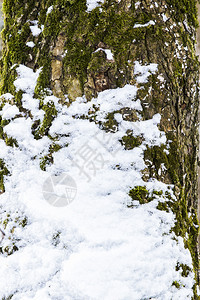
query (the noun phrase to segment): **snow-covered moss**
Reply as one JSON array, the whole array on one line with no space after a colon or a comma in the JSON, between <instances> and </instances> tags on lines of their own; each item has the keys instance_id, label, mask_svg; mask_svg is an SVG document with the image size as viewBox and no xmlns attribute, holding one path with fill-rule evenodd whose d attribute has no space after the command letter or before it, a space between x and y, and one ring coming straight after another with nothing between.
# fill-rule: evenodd
<instances>
[{"instance_id":1,"label":"snow-covered moss","mask_svg":"<svg viewBox=\"0 0 200 300\"><path fill-rule=\"evenodd\" d=\"M13 247L9 248L15 258L14 250L18 250L19 259L26 253L28 261L33 258L35 265L48 266L46 273L41 273L34 283L25 280L23 286L11 284L2 297L16 293L19 298L29 296L31 283L31 297L49 294L53 298L57 297L56 290L64 289L64 297L70 293L70 298L93 297L101 299L106 297L136 299L164 296L168 299L181 296L197 299L198 264L197 243L198 232L197 207L197 156L198 140L197 123L198 101L198 65L194 50L196 19L196 1L160 1L159 5L154 1L104 1L92 10L88 9L86 1L77 0L22 1L4 0L5 26L3 32L4 49L1 64L1 94L11 93L10 106L18 108L19 114L1 120L0 137L0 157L2 161L1 184L3 209L11 214L1 222L13 222L16 210L20 207L21 214L30 222L24 227L19 225L12 233ZM63 172L75 178L79 186L78 199L55 218L55 208L49 207L42 197L42 183L51 175L58 175ZM21 262L17 276L30 268L28 264ZM10 107L5 107L6 101L2 100L1 108L8 117ZM83 268L91 276L93 289L82 272ZM140 263L142 278L137 278L136 260ZM98 283L93 273L93 269L99 269ZM57 264L49 269L49 263L53 257ZM110 287L105 282L105 274L109 274ZM69 281L75 290L68 292ZM16 274L14 269L11 275L14 283ZM127 278L134 278L130 288ZM169 279L159 274L171 274ZM143 269L144 256L148 258ZM96 266L97 261L103 262L100 267ZM150 278L151 286L147 283L146 278ZM117 260L119 269L114 269ZM6 235L4 244L10 239ZM115 286L116 278L121 280ZM7 264L13 265L11 258ZM2 261L2 271L6 263ZM54 235L59 231L59 237ZM156 283L162 281L162 286Z\"/></svg>"}]
</instances>

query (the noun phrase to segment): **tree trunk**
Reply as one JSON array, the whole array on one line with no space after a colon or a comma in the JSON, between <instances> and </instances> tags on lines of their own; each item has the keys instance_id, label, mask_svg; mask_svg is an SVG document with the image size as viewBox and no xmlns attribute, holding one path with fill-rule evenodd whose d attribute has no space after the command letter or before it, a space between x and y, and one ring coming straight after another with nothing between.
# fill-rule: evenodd
<instances>
[{"instance_id":1,"label":"tree trunk","mask_svg":"<svg viewBox=\"0 0 200 300\"><path fill-rule=\"evenodd\" d=\"M94 114L89 112L81 117L95 123L103 130L110 133L117 131L120 126L114 114L120 114L123 120L131 123L153 119L156 114L160 114L161 118L158 127L160 131L165 133L166 141L159 144L146 144L143 154L145 165L142 171L142 183L131 186L129 194L133 201L139 200L142 205L146 205L152 197L147 187L152 182L162 182L171 188L176 201L170 192L162 194L166 202L159 201L157 209L168 212L172 211L175 217L175 223L171 230L174 234L175 239L182 238L185 246L190 252L192 258L195 281L193 288L193 299L197 299L198 272L199 268L197 243L198 237L198 220L197 216L198 196L197 172L199 139L198 134L198 118L199 96L198 84L199 76L199 64L195 52L195 45L197 22L197 12L196 1L173 0L161 0L157 3L149 0L134 1L128 0L105 0L89 12L85 1L81 0L16 1L12 0L4 0L3 7L5 23L2 34L3 42L3 56L1 60L1 83L2 107L7 103L18 106L20 117L32 118L32 133L36 141L46 136L52 140L50 129L57 115L56 106L45 102L46 97L53 95L65 106L69 107L83 95L88 103L102 92L106 90L123 88L127 85L135 86L137 90L137 97L142 107L142 112L139 118L137 109L126 107L107 112L106 118L107 122L99 123L95 119ZM33 117L31 111L23 106L24 89L17 89L14 82L19 74L19 65L24 65L35 72L41 68L34 92L34 99L40 100L40 110L44 112L44 120ZM145 141L145 136L134 137L134 132L127 131L120 142L128 152ZM10 121L1 119L1 137L9 147L19 147L18 141L3 129ZM4 193L7 187L3 181L11 170L2 159L1 188ZM48 164L53 165L53 147L46 156L41 167L46 173ZM177 289L181 289L182 285L172 282ZM153 189L155 194L160 197L162 192ZM144 188L148 191L143 198ZM3 246L1 251L5 253Z\"/></svg>"}]
</instances>

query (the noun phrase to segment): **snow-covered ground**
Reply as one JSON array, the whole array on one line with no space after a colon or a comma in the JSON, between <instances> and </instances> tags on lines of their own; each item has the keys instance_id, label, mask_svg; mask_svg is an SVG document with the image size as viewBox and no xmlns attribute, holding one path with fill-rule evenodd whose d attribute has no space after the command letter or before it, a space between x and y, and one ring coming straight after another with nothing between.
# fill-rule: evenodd
<instances>
[{"instance_id":1,"label":"snow-covered ground","mask_svg":"<svg viewBox=\"0 0 200 300\"><path fill-rule=\"evenodd\" d=\"M158 202L166 201L164 196L156 196L153 201L140 205L138 201L132 201L128 194L130 190L136 186L144 186L151 194L154 190L172 193L172 187L154 180L144 183L141 172L145 167L143 153L147 146L161 145L166 142L165 134L158 129L160 114L155 115L152 119L143 121L141 115L142 108L137 96L137 87L128 85L122 88L101 92L96 99L87 102L84 97L80 98L69 107L60 105L56 96L47 96L43 102L54 103L58 113L50 128L49 133L62 148L53 154L54 162L43 172L40 167L41 158L48 154L49 148L54 142L47 135L38 140L34 139L31 128L35 120L43 120L45 111L39 110L39 101L33 97L34 90L40 70L35 73L21 64L17 69L18 77L15 82L16 89L23 91L22 106L32 114L31 118L12 104L12 95L8 93L0 98L9 100L1 112L3 119L11 121L4 128L4 133L17 140L18 147L9 147L0 139L0 155L11 174L5 178L5 193L1 195L1 218L4 222L5 237L1 244L5 254L0 256L0 298L13 295L12 300L39 299L78 300L90 299L97 300L190 299L194 282L193 272L189 272L188 277L183 277L176 268L177 264L187 264L192 270L192 262L190 253L184 246L182 238L176 238L170 230L174 223L174 215L170 212L161 211L157 209ZM120 113L115 113L114 117L119 125L113 132L105 132L100 126L106 119L107 114L119 110L124 107L131 108L137 111L138 121L132 122L125 121ZM131 150L125 150L120 141L127 131L131 130L134 137L143 136L141 145ZM142 66L136 61L135 72L138 82L145 82L150 74L157 72L157 65ZM59 195L58 184L68 186L62 178L72 178L74 192L69 201L69 190L62 187ZM6 256L6 249L12 249L13 244L19 249L11 255ZM85 116L89 113L94 122L80 116ZM180 285L179 290L172 283L177 281ZM24 220L28 220L26 226L21 226Z\"/></svg>"}]
</instances>

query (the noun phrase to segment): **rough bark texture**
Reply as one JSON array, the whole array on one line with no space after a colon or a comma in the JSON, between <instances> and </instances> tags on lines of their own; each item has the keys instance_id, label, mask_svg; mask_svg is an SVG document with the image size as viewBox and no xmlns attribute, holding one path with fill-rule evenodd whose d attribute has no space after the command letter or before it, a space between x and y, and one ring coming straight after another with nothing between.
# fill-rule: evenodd
<instances>
[{"instance_id":1,"label":"rough bark texture","mask_svg":"<svg viewBox=\"0 0 200 300\"><path fill-rule=\"evenodd\" d=\"M197 25L197 9L195 0L160 0L159 5L149 0L141 0L139 5L135 6L136 1L127 0L117 1L106 0L101 11L97 8L90 13L86 12L86 1L80 0L17 1L11 0L4 0L5 27L3 31L4 48L1 63L1 94L10 92L15 96L14 101L21 110L21 91L16 92L13 83L16 76L15 66L22 63L34 69L43 68L35 90L35 96L41 98L41 107L46 113L43 124L35 123L33 130L36 139L46 134L55 114L54 108L45 106L42 101L43 97L51 90L67 106L79 96L85 95L88 101L101 91L136 83L134 71L135 60L143 64L158 63L158 72L150 76L148 82L139 84L138 100L140 99L144 110L143 119L149 119L156 113L160 113L162 117L160 127L166 134L168 141L169 148L156 146L146 150L145 155L147 167L144 171L144 180L155 178L166 183L171 183L175 185L174 191L178 202L167 201L163 209L171 208L175 214L177 222L173 229L178 236L182 236L192 255L195 272L197 276L199 266L198 262L197 243L198 233L197 206L198 202L197 185L198 120L198 80L199 76L198 69L199 65L195 52L195 32ZM33 37L29 27L32 20L39 20L39 26L44 24L44 31L37 37ZM130 121L135 121L136 117L134 111L128 111L124 107L124 111L120 111L123 117ZM98 48L111 50L114 55L114 59L107 59L105 51L101 50L95 52ZM115 125L111 114L108 118L107 129L111 129ZM138 23L145 24L154 19L155 23L142 27L133 26ZM1 130L1 138L5 139L10 146L15 143L2 134ZM7 172L2 161L1 181ZM25 45L29 41L33 41L37 47L31 48ZM47 15L47 8L54 4L54 11ZM165 170L160 167L165 164ZM2 120L1 127L5 125ZM196 299L196 287L194 293ZM67 93L69 101L66 100Z\"/></svg>"},{"instance_id":2,"label":"rough bark texture","mask_svg":"<svg viewBox=\"0 0 200 300\"><path fill-rule=\"evenodd\" d=\"M200 220L200 166L198 162L198 220ZM200 27L198 27L197 30L197 37L196 54L198 55L198 59L200 63ZM198 21L200 25L200 4L197 4L198 12ZM200 254L200 235L198 238L198 253ZM200 161L200 155L198 151L198 161ZM198 120L200 117L200 109L199 111ZM200 279L200 274L199 277ZM200 257L200 255L198 256Z\"/></svg>"}]
</instances>

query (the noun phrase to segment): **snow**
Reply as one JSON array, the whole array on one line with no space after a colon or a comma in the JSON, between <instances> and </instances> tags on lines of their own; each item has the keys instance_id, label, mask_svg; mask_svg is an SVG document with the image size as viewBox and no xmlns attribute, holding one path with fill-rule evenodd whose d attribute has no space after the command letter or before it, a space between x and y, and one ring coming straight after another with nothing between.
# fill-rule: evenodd
<instances>
[{"instance_id":1,"label":"snow","mask_svg":"<svg viewBox=\"0 0 200 300\"><path fill-rule=\"evenodd\" d=\"M106 49L104 50L106 54L108 60L113 60L113 55L111 51L112 50Z\"/></svg>"},{"instance_id":2,"label":"snow","mask_svg":"<svg viewBox=\"0 0 200 300\"><path fill-rule=\"evenodd\" d=\"M44 116L44 112L39 110L38 107L39 109L39 101L38 99L34 99L29 95L31 94L24 93L22 97L22 105L24 109L30 110L30 112L31 112L33 116L34 114L34 119L38 119L39 118L40 120L39 116L43 117Z\"/></svg>"},{"instance_id":3,"label":"snow","mask_svg":"<svg viewBox=\"0 0 200 300\"><path fill-rule=\"evenodd\" d=\"M137 90L136 86L128 85L127 85L122 88L118 88L114 90L106 90L99 94L97 99L93 99L90 103L85 103L80 101L83 99L77 100L77 103L79 103L79 113L87 113L87 109L89 109L91 105L96 105L101 106L102 111L98 114L100 119L100 116L105 117L106 113L116 111L114 110L119 110L124 107L129 107L127 108L135 109L140 111L143 109L139 100L133 101L132 101L136 96ZM68 111L75 114L77 113L74 106L71 106ZM105 97L107 100L109 101L105 101Z\"/></svg>"},{"instance_id":4,"label":"snow","mask_svg":"<svg viewBox=\"0 0 200 300\"><path fill-rule=\"evenodd\" d=\"M104 0L87 0L87 2L88 12L94 9L99 6L99 4L104 2Z\"/></svg>"},{"instance_id":5,"label":"snow","mask_svg":"<svg viewBox=\"0 0 200 300\"><path fill-rule=\"evenodd\" d=\"M148 65L143 66L137 61L136 60L134 70L134 74L136 75L140 74L136 79L138 83L146 83L148 79L148 77L152 74L150 73L155 74L155 73L158 69L158 68L157 64L152 63Z\"/></svg>"},{"instance_id":6,"label":"snow","mask_svg":"<svg viewBox=\"0 0 200 300\"><path fill-rule=\"evenodd\" d=\"M35 43L31 41L29 42L27 42L26 45L31 48L33 48L35 45Z\"/></svg>"},{"instance_id":7,"label":"snow","mask_svg":"<svg viewBox=\"0 0 200 300\"><path fill-rule=\"evenodd\" d=\"M19 115L19 108L18 110L17 106L13 105L11 105L8 103L7 102L1 111L0 112L1 117L2 115L2 119L10 119L14 118L18 113Z\"/></svg>"},{"instance_id":8,"label":"snow","mask_svg":"<svg viewBox=\"0 0 200 300\"><path fill-rule=\"evenodd\" d=\"M36 37L40 35L40 34L43 30L43 28L39 28L38 25L38 21L34 20L36 21L30 21L35 25L30 26L30 30L31 30L33 36Z\"/></svg>"},{"instance_id":9,"label":"snow","mask_svg":"<svg viewBox=\"0 0 200 300\"><path fill-rule=\"evenodd\" d=\"M9 93L6 93L2 95L1 94L0 99L5 99L7 101L11 100L15 97L13 95Z\"/></svg>"},{"instance_id":10,"label":"snow","mask_svg":"<svg viewBox=\"0 0 200 300\"><path fill-rule=\"evenodd\" d=\"M30 127L31 123L31 119L29 117L28 119L22 118L18 118L4 127L4 132L9 136L11 136L19 141L23 141L30 140L31 133L31 129Z\"/></svg>"},{"instance_id":11,"label":"snow","mask_svg":"<svg viewBox=\"0 0 200 300\"><path fill-rule=\"evenodd\" d=\"M106 54L107 59L109 60L113 60L114 58L114 57L110 49L108 49L98 48L95 52L101 51L100 50L105 52Z\"/></svg>"},{"instance_id":12,"label":"snow","mask_svg":"<svg viewBox=\"0 0 200 300\"><path fill-rule=\"evenodd\" d=\"M168 19L168 17L163 13L162 12L162 17L164 22L166 22Z\"/></svg>"},{"instance_id":13,"label":"snow","mask_svg":"<svg viewBox=\"0 0 200 300\"><path fill-rule=\"evenodd\" d=\"M37 82L37 80L41 71L41 69L40 69L35 72L31 69L23 65L20 65L20 66L16 68L16 70L19 76L17 80L15 80L14 84L18 92L21 88L21 90L32 95L34 92L35 86Z\"/></svg>"},{"instance_id":14,"label":"snow","mask_svg":"<svg viewBox=\"0 0 200 300\"><path fill-rule=\"evenodd\" d=\"M135 9L138 9L139 5L140 7L141 2L139 1L138 0L135 4Z\"/></svg>"},{"instance_id":15,"label":"snow","mask_svg":"<svg viewBox=\"0 0 200 300\"><path fill-rule=\"evenodd\" d=\"M51 13L53 10L53 6L50 6L47 10L47 15Z\"/></svg>"},{"instance_id":16,"label":"snow","mask_svg":"<svg viewBox=\"0 0 200 300\"><path fill-rule=\"evenodd\" d=\"M133 28L147 27L147 26L151 25L155 25L155 22L152 20L150 20L150 21L144 24L135 24Z\"/></svg>"},{"instance_id":17,"label":"snow","mask_svg":"<svg viewBox=\"0 0 200 300\"><path fill-rule=\"evenodd\" d=\"M43 120L44 114L39 108L39 100L34 98L34 91L41 68L34 72L29 68L21 65L16 68L18 76L14 83L16 90L23 90L22 101L23 108L31 112L31 116L18 115L17 106L6 103L1 113L3 117L11 120L4 128L4 133L17 140L18 147L9 147L0 139L0 158L4 160L11 174L5 177L5 186L6 192L1 195L1 203L3 210L1 216L2 220L6 219L8 212L12 217L4 231L6 235L1 245L3 249L12 245L13 238L19 250L8 256L0 255L0 298L7 297L13 293L13 300L46 299L69 300L74 299L137 300L154 298L162 300L175 299L191 299L194 274L190 271L188 277L181 276L181 271L176 271L177 263L187 264L192 270L192 261L190 253L184 246L183 239L177 237L170 231L175 221L173 213L157 210L158 203L166 200L164 195L167 190L175 201L173 186L154 180L143 182L142 171L146 166L143 157L146 146L166 144L166 134L159 130L160 114L156 114L149 120L142 120L142 107L137 95L137 85L127 85L122 88L103 91L89 102L83 97L79 98L68 107L61 105L55 96L46 96L44 103L54 103L58 113L49 130L49 135L36 140L31 132L34 120ZM54 175L68 174L77 184L77 194L73 202L60 208L51 205L43 198L43 184ZM131 188L144 185L149 192L163 190L163 196L155 196L154 200L141 206L137 200L132 201L128 194ZM157 73L158 65L153 63L144 66L135 61L134 71L137 82L146 82L151 74ZM48 154L50 145L53 145L52 137L57 139L57 143L62 146L67 145L53 154L54 164L47 166L46 172L40 169L41 158ZM141 145L126 152L120 141L127 131L131 129L133 136L143 137ZM101 124L106 121L107 114L112 112L119 125L113 132L106 132L102 130ZM132 122L125 121L119 111L123 107L136 110L138 121ZM27 216L28 222L24 228L14 221ZM172 284L173 280L180 282L182 288L176 289ZM89 117L94 117L95 123L81 117L89 113ZM9 232L15 227L13 235ZM64 188L58 195L65 193ZM3 96L12 99L10 95ZM132 203L132 208L126 207Z\"/></svg>"}]
</instances>

